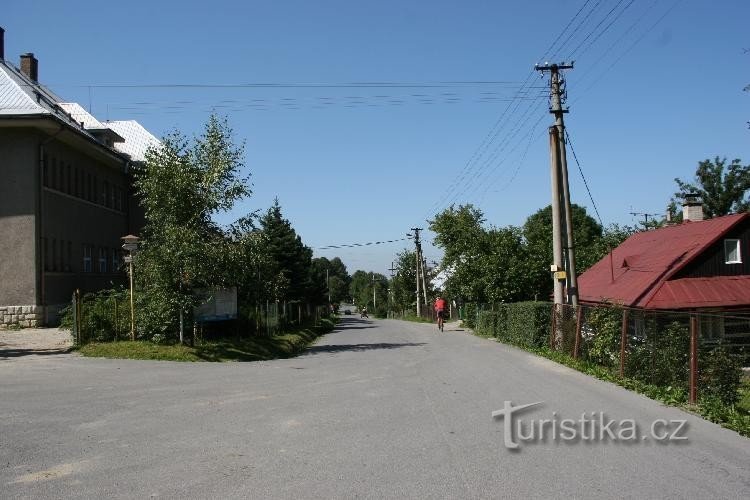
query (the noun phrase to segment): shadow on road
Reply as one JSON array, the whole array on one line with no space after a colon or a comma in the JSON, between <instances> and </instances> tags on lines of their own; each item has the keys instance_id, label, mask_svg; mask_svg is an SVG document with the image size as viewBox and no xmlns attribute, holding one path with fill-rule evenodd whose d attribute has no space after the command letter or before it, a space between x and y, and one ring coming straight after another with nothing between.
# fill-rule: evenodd
<instances>
[{"instance_id":1,"label":"shadow on road","mask_svg":"<svg viewBox=\"0 0 750 500\"><path fill-rule=\"evenodd\" d=\"M50 355L66 354L70 352L71 348L49 349L19 348L5 348L0 345L0 360L5 359L16 358L26 356L41 355L45 356Z\"/></svg>"},{"instance_id":2,"label":"shadow on road","mask_svg":"<svg viewBox=\"0 0 750 500\"><path fill-rule=\"evenodd\" d=\"M305 354L329 353L344 352L357 352L381 349L394 349L406 347L412 347L425 345L425 343L373 343L371 344L348 344L326 345L318 345L308 348Z\"/></svg>"}]
</instances>

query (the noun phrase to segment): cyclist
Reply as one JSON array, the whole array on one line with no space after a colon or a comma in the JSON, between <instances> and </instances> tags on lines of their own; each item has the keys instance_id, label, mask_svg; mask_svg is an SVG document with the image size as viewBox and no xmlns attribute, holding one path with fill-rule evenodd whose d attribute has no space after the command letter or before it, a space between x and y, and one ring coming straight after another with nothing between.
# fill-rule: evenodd
<instances>
[{"instance_id":1,"label":"cyclist","mask_svg":"<svg viewBox=\"0 0 750 500\"><path fill-rule=\"evenodd\" d=\"M366 305L365 307L364 305L361 310L361 318L369 318Z\"/></svg>"},{"instance_id":2,"label":"cyclist","mask_svg":"<svg viewBox=\"0 0 750 500\"><path fill-rule=\"evenodd\" d=\"M435 301L434 305L434 309L436 313L438 326L439 330L443 332L444 318L444 313L446 302L442 297L438 296Z\"/></svg>"}]
</instances>

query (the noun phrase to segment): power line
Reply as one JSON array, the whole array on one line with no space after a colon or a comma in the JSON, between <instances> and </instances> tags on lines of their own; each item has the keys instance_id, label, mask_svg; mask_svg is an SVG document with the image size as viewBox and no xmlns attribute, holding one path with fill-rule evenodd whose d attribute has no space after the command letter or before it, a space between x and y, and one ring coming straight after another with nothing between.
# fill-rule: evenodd
<instances>
[{"instance_id":1,"label":"power line","mask_svg":"<svg viewBox=\"0 0 750 500\"><path fill-rule=\"evenodd\" d=\"M586 178L583 172L572 143L569 133L566 128L565 133L566 137L575 161L578 167L579 172L581 176L586 190L590 199L598 220L601 226L604 227L600 214L591 192Z\"/></svg>"},{"instance_id":2,"label":"power line","mask_svg":"<svg viewBox=\"0 0 750 500\"><path fill-rule=\"evenodd\" d=\"M47 86L90 88L112 88L116 89L129 88L169 89L182 88L210 89L217 88L223 89L232 88L441 88L464 87L499 86L505 85L516 86L522 82L505 80L476 80L472 81L449 81L403 82L390 81L376 82L271 82L205 83L99 83L73 84L47 84Z\"/></svg>"},{"instance_id":3,"label":"power line","mask_svg":"<svg viewBox=\"0 0 750 500\"><path fill-rule=\"evenodd\" d=\"M341 244L335 245L331 245L320 247L314 248L317 250L322 250L343 248L362 247L376 245L406 241L410 238L402 238L400 239L378 241L362 243Z\"/></svg>"}]
</instances>

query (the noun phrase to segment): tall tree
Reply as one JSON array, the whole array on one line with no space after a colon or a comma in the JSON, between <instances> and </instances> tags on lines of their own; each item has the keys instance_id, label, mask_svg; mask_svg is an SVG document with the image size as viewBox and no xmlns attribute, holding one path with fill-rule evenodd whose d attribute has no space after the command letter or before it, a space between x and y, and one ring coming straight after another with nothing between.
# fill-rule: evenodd
<instances>
[{"instance_id":1,"label":"tall tree","mask_svg":"<svg viewBox=\"0 0 750 500\"><path fill-rule=\"evenodd\" d=\"M395 265L395 274L391 281L392 309L400 313L406 311L413 311L416 304L416 252L407 250L404 250L397 254Z\"/></svg>"},{"instance_id":2,"label":"tall tree","mask_svg":"<svg viewBox=\"0 0 750 500\"><path fill-rule=\"evenodd\" d=\"M311 271L312 267L312 250L304 245L289 221L283 217L278 199L275 199L274 204L259 220L266 239L266 254L269 260L269 267L263 272L273 284L272 288L273 300L311 300L313 291Z\"/></svg>"},{"instance_id":3,"label":"tall tree","mask_svg":"<svg viewBox=\"0 0 750 500\"><path fill-rule=\"evenodd\" d=\"M214 215L232 208L236 201L250 194L247 179L241 178L243 147L234 144L231 130L226 121L211 115L202 135L190 141L177 131L164 138L160 145L147 151L145 166L134 172L136 190L144 208L146 221L141 249L136 258L136 277L140 291L139 324L143 334L160 334L166 337L174 334L179 311L188 312L195 301L191 288L230 284L232 278L228 270L228 240L213 220Z\"/></svg>"},{"instance_id":4,"label":"tall tree","mask_svg":"<svg viewBox=\"0 0 750 500\"><path fill-rule=\"evenodd\" d=\"M533 265L529 271L533 296L541 300L546 300L552 292L552 281L549 270L553 262L552 239L552 217L551 206L547 206L528 217L523 227L523 236L525 240L528 259ZM584 207L573 204L572 209L573 227L576 256L576 269L578 273L582 273L601 258L599 247L603 232L603 228L591 217L587 213Z\"/></svg>"},{"instance_id":5,"label":"tall tree","mask_svg":"<svg viewBox=\"0 0 750 500\"><path fill-rule=\"evenodd\" d=\"M693 182L687 182L675 177L678 189L672 201L684 199L688 194L698 194L702 199L705 218L711 218L750 210L750 165L742 165L740 159L735 159L727 166L727 158L721 158L717 156L713 161L709 159L699 162Z\"/></svg>"}]
</instances>

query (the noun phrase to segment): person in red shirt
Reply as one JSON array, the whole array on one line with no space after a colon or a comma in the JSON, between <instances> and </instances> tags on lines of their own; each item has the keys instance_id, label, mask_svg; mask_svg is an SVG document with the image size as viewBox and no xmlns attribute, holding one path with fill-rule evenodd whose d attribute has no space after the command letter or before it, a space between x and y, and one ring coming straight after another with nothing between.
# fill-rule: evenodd
<instances>
[{"instance_id":1,"label":"person in red shirt","mask_svg":"<svg viewBox=\"0 0 750 500\"><path fill-rule=\"evenodd\" d=\"M443 332L444 315L444 311L446 306L446 300L439 296L435 299L434 308L437 317L438 327Z\"/></svg>"}]
</instances>

